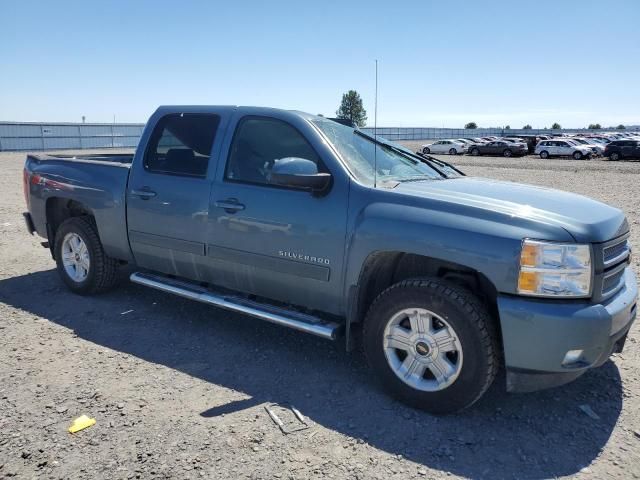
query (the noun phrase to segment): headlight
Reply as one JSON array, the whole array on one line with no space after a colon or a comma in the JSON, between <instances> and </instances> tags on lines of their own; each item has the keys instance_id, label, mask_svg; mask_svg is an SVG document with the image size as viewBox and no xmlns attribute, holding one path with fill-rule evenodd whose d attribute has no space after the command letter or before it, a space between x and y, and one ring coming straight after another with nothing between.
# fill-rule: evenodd
<instances>
[{"instance_id":1,"label":"headlight","mask_svg":"<svg viewBox=\"0 0 640 480\"><path fill-rule=\"evenodd\" d=\"M524 239L522 246L518 284L518 293L525 295L583 298L590 296L592 276L591 249L589 245L554 243Z\"/></svg>"}]
</instances>

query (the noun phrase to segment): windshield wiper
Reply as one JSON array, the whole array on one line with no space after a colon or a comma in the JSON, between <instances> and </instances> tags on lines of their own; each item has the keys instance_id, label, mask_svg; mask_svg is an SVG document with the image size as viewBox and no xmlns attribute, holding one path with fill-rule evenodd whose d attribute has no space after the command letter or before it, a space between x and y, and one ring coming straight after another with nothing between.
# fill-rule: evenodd
<instances>
[{"instance_id":1,"label":"windshield wiper","mask_svg":"<svg viewBox=\"0 0 640 480\"><path fill-rule=\"evenodd\" d=\"M443 178L436 178L426 175L423 175L419 176L414 176L395 179L395 181L401 183L414 182L432 180L434 181L443 180Z\"/></svg>"}]
</instances>

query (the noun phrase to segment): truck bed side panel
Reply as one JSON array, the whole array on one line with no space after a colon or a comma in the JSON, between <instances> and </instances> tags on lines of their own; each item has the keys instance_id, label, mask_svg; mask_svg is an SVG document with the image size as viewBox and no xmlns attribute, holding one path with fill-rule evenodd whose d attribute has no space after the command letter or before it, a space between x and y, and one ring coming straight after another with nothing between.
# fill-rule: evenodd
<instances>
[{"instance_id":1,"label":"truck bed side panel","mask_svg":"<svg viewBox=\"0 0 640 480\"><path fill-rule=\"evenodd\" d=\"M47 237L47 224L46 205L52 199L66 199L78 202L92 212L96 220L98 231L106 253L111 257L129 261L132 257L127 238L126 208L125 193L130 165L123 163L86 161L80 160L40 159L29 155L25 166L30 173L30 210L37 232L40 236Z\"/></svg>"}]
</instances>

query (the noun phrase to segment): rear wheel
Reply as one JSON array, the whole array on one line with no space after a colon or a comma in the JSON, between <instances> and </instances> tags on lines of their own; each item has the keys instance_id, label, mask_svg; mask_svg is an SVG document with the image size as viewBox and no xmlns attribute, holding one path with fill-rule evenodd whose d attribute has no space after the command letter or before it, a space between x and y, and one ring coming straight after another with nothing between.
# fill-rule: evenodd
<instances>
[{"instance_id":1,"label":"rear wheel","mask_svg":"<svg viewBox=\"0 0 640 480\"><path fill-rule=\"evenodd\" d=\"M610 158L612 161L616 161L620 160L621 157L619 153L617 152L613 152L612 154L611 152Z\"/></svg>"},{"instance_id":2,"label":"rear wheel","mask_svg":"<svg viewBox=\"0 0 640 480\"><path fill-rule=\"evenodd\" d=\"M577 151L572 154L574 155L572 155L575 160L581 160L583 158L583 154L581 152Z\"/></svg>"},{"instance_id":3,"label":"rear wheel","mask_svg":"<svg viewBox=\"0 0 640 480\"><path fill-rule=\"evenodd\" d=\"M115 284L117 277L118 262L106 255L99 238L95 224L92 218L83 216L70 218L64 221L56 232L54 249L58 272L62 279L69 289L76 293L84 295L106 291Z\"/></svg>"},{"instance_id":4,"label":"rear wheel","mask_svg":"<svg viewBox=\"0 0 640 480\"><path fill-rule=\"evenodd\" d=\"M543 159L547 159L549 157L549 153L546 151L541 151L540 153L540 157Z\"/></svg>"},{"instance_id":5,"label":"rear wheel","mask_svg":"<svg viewBox=\"0 0 640 480\"><path fill-rule=\"evenodd\" d=\"M498 344L493 322L484 306L470 292L439 279L417 279L404 281L390 287L378 296L370 308L364 326L364 348L371 367L389 392L411 406L439 414L455 412L471 405L481 397L494 380L498 366Z\"/></svg>"},{"instance_id":6,"label":"rear wheel","mask_svg":"<svg viewBox=\"0 0 640 480\"><path fill-rule=\"evenodd\" d=\"M455 148L451 148L449 151L450 156L451 155L455 155L457 154L457 150Z\"/></svg>"},{"instance_id":7,"label":"rear wheel","mask_svg":"<svg viewBox=\"0 0 640 480\"><path fill-rule=\"evenodd\" d=\"M506 157L511 157L512 155L512 151L509 149L505 149L503 152L503 156Z\"/></svg>"},{"instance_id":8,"label":"rear wheel","mask_svg":"<svg viewBox=\"0 0 640 480\"><path fill-rule=\"evenodd\" d=\"M425 146L422 150L423 153L426 154L430 154L430 148L426 147Z\"/></svg>"},{"instance_id":9,"label":"rear wheel","mask_svg":"<svg viewBox=\"0 0 640 480\"><path fill-rule=\"evenodd\" d=\"M477 156L481 153L480 152L478 148L473 148L470 153L471 153L472 156Z\"/></svg>"}]
</instances>

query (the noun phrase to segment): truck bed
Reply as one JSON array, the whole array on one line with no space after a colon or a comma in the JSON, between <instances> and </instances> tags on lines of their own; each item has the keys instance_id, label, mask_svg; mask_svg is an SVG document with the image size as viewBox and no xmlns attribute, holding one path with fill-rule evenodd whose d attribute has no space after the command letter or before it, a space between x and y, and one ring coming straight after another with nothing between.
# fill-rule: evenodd
<instances>
[{"instance_id":1,"label":"truck bed","mask_svg":"<svg viewBox=\"0 0 640 480\"><path fill-rule=\"evenodd\" d=\"M127 236L125 207L126 203L126 190L133 154L113 154L62 155L27 154L24 177L27 202L35 231L42 237L47 238L47 205L64 204L69 201L77 202L89 210L96 220L98 231L106 253L112 257L129 260L130 252Z\"/></svg>"}]
</instances>

